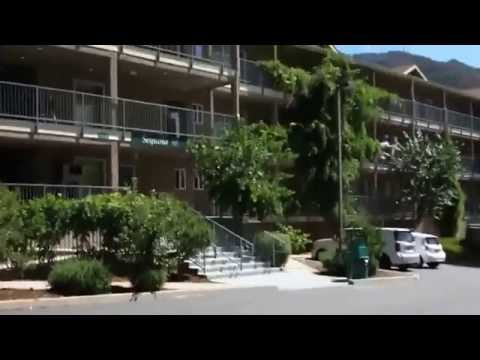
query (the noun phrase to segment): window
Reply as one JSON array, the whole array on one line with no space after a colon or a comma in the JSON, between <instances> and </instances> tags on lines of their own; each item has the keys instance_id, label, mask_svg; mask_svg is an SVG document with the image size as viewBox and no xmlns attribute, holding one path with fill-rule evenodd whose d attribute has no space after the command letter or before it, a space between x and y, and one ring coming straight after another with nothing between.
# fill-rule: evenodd
<instances>
[{"instance_id":1,"label":"window","mask_svg":"<svg viewBox=\"0 0 480 360\"><path fill-rule=\"evenodd\" d=\"M439 243L439 242L438 238L434 237L428 237L430 238L425 238L425 244L434 245L438 245Z\"/></svg>"},{"instance_id":2,"label":"window","mask_svg":"<svg viewBox=\"0 0 480 360\"><path fill-rule=\"evenodd\" d=\"M198 171L199 170L194 170L194 174L193 183L194 190L204 190L204 181L203 176L200 175Z\"/></svg>"},{"instance_id":3,"label":"window","mask_svg":"<svg viewBox=\"0 0 480 360\"><path fill-rule=\"evenodd\" d=\"M395 230L394 235L396 241L413 242L414 240L413 236L412 236L411 232L405 231L396 231Z\"/></svg>"},{"instance_id":4,"label":"window","mask_svg":"<svg viewBox=\"0 0 480 360\"><path fill-rule=\"evenodd\" d=\"M203 124L203 105L199 104L192 104L192 108L194 112L194 123L197 124Z\"/></svg>"},{"instance_id":5,"label":"window","mask_svg":"<svg viewBox=\"0 0 480 360\"><path fill-rule=\"evenodd\" d=\"M175 169L176 179L176 190L186 190L186 170L183 168L179 169Z\"/></svg>"}]
</instances>

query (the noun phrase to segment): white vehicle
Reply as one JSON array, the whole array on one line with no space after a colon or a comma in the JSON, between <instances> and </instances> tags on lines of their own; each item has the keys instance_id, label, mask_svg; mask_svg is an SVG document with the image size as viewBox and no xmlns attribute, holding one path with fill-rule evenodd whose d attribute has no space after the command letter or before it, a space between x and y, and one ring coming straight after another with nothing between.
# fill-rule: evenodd
<instances>
[{"instance_id":1,"label":"white vehicle","mask_svg":"<svg viewBox=\"0 0 480 360\"><path fill-rule=\"evenodd\" d=\"M392 266L396 266L402 271L410 267L418 265L420 260L420 254L416 251L414 238L411 231L405 228L381 228L377 230L380 231L384 244L383 249L383 253L380 260L380 267L389 269Z\"/></svg>"},{"instance_id":2,"label":"white vehicle","mask_svg":"<svg viewBox=\"0 0 480 360\"><path fill-rule=\"evenodd\" d=\"M436 268L440 263L444 263L446 260L446 254L443 249L437 236L425 233L413 232L412 234L415 240L416 251L419 253L420 260L419 264L422 268L425 263L431 268Z\"/></svg>"}]
</instances>

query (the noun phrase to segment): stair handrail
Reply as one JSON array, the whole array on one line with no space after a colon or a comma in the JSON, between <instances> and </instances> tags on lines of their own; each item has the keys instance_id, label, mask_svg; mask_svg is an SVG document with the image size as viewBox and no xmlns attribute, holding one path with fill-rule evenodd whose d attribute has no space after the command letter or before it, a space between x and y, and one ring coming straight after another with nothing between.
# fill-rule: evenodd
<instances>
[{"instance_id":1,"label":"stair handrail","mask_svg":"<svg viewBox=\"0 0 480 360\"><path fill-rule=\"evenodd\" d=\"M205 216L205 219L215 226L219 227L220 228L239 240L240 244L240 249L242 252L242 246L243 244L247 245L246 247L250 249L251 253L251 257L255 255L255 248L254 243L246 239L214 220L213 220L211 216Z\"/></svg>"}]
</instances>

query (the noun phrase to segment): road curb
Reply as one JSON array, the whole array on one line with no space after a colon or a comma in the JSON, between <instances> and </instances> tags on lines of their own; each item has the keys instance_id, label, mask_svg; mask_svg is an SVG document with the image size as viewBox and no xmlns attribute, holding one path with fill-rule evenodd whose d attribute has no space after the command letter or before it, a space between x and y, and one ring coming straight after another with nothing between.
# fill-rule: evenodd
<instances>
[{"instance_id":1,"label":"road curb","mask_svg":"<svg viewBox=\"0 0 480 360\"><path fill-rule=\"evenodd\" d=\"M357 284L357 285L366 284L373 282L389 281L394 280L419 280L420 278L419 274L416 273L408 275L402 276L377 277L375 277L364 279L359 279L351 280L352 285Z\"/></svg>"},{"instance_id":2,"label":"road curb","mask_svg":"<svg viewBox=\"0 0 480 360\"><path fill-rule=\"evenodd\" d=\"M251 289L256 287L224 285L217 288L180 289L165 289L153 293L149 292L135 293L132 292L116 294L108 294L64 297L52 298L24 299L0 301L0 311L15 310L32 310L33 308L57 306L86 305L93 305L111 302L117 300L122 300L135 301L142 296L149 295L155 297L160 297L164 295L171 294L178 295L195 293L238 289ZM264 288L275 288L268 286Z\"/></svg>"}]
</instances>

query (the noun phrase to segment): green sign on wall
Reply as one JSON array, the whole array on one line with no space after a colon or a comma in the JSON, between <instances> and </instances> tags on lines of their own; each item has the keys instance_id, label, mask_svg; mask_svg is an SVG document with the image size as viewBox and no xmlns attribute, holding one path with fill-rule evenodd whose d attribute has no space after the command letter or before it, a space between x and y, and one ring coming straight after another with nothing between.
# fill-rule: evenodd
<instances>
[{"instance_id":1,"label":"green sign on wall","mask_svg":"<svg viewBox=\"0 0 480 360\"><path fill-rule=\"evenodd\" d=\"M166 147L179 147L184 148L186 145L186 136L179 136L168 134L169 135L161 134L155 134L138 132L133 134L132 135L132 145L135 147L147 148Z\"/></svg>"}]
</instances>

